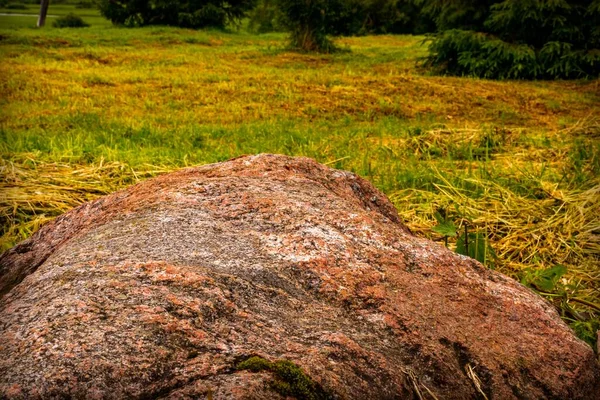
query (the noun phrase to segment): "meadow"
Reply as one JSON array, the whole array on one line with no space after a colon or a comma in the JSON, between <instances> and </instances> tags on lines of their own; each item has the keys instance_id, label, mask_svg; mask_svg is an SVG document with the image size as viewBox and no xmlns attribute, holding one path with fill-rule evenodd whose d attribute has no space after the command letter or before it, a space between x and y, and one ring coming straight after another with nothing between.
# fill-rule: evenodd
<instances>
[{"instance_id":1,"label":"meadow","mask_svg":"<svg viewBox=\"0 0 600 400\"><path fill-rule=\"evenodd\" d=\"M337 39L344 51L329 55L303 54L286 50L284 33L256 35L242 29L226 31L197 31L165 27L127 29L112 26L93 10L78 10L68 5L50 5L49 15L62 15L73 10L93 26L81 29L51 28L51 17L44 29L34 29L36 18L0 16L0 250L5 250L31 235L44 223L78 205L153 176L189 166L222 161L241 155L266 152L311 157L332 167L353 171L369 180L388 195L413 233L443 242L438 226L450 222L462 233L465 229L486 241L490 250L484 263L527 284L553 302L580 336L593 345L600 322L600 81L492 81L469 78L433 76L418 66L418 59L426 54L425 36L369 36ZM455 249L457 237L449 237L448 246Z\"/></svg>"}]
</instances>

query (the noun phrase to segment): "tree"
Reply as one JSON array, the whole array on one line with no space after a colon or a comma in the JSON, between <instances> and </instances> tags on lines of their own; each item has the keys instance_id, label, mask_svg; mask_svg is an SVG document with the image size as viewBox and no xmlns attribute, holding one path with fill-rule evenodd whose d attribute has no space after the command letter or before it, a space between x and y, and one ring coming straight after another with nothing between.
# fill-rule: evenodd
<instances>
[{"instance_id":1,"label":"tree","mask_svg":"<svg viewBox=\"0 0 600 400\"><path fill-rule=\"evenodd\" d=\"M360 23L360 30L354 33L364 34L371 33L379 34L384 33L423 33L433 31L435 27L431 16L422 12L421 5L417 4L414 0L354 0L355 5L352 9L358 14L356 18Z\"/></svg>"},{"instance_id":2,"label":"tree","mask_svg":"<svg viewBox=\"0 0 600 400\"><path fill-rule=\"evenodd\" d=\"M97 0L98 7L102 15L116 24L128 26L163 25L191 28L213 27L224 28L227 24L239 22L245 14L254 4L254 0L148 0Z\"/></svg>"},{"instance_id":3,"label":"tree","mask_svg":"<svg viewBox=\"0 0 600 400\"><path fill-rule=\"evenodd\" d=\"M281 12L282 24L290 31L290 47L306 51L327 52L335 51L335 47L328 36L339 34L340 21L343 17L344 13L344 9L347 4L344 0L278 0L278 5Z\"/></svg>"},{"instance_id":4,"label":"tree","mask_svg":"<svg viewBox=\"0 0 600 400\"><path fill-rule=\"evenodd\" d=\"M443 31L451 29L477 30L481 29L485 20L489 14L490 6L499 1L497 0L412 0L413 4L420 8L421 12L433 19L439 31Z\"/></svg>"},{"instance_id":5,"label":"tree","mask_svg":"<svg viewBox=\"0 0 600 400\"><path fill-rule=\"evenodd\" d=\"M503 79L566 79L600 77L600 0L501 0L476 2L471 0L414 0L422 3L424 12L439 13L435 20L440 33L432 41L426 64L443 73L458 75L472 75L486 78ZM472 19L463 19L464 12L468 12ZM461 12L460 3L465 7Z\"/></svg>"},{"instance_id":6,"label":"tree","mask_svg":"<svg viewBox=\"0 0 600 400\"><path fill-rule=\"evenodd\" d=\"M260 0L263 5L269 4L271 8L264 8L261 13L256 13L253 23L259 26L282 26L290 32L290 46L306 51L330 52L336 49L329 37L341 35L356 35L372 33L413 33L417 31L422 33L430 30L432 25L428 16L420 13L420 6L412 0ZM278 17L277 23L269 22L265 19L274 16ZM278 12L269 14L265 11L273 10L273 5L278 8Z\"/></svg>"},{"instance_id":7,"label":"tree","mask_svg":"<svg viewBox=\"0 0 600 400\"><path fill-rule=\"evenodd\" d=\"M282 15L278 5L278 0L257 0L256 7L248 13L249 19L248 30L258 33L265 33L285 30L281 23L282 19Z\"/></svg>"},{"instance_id":8,"label":"tree","mask_svg":"<svg viewBox=\"0 0 600 400\"><path fill-rule=\"evenodd\" d=\"M41 0L40 10L39 19L38 17L37 27L43 27L45 24L47 13L48 8L49 4L49 0Z\"/></svg>"}]
</instances>

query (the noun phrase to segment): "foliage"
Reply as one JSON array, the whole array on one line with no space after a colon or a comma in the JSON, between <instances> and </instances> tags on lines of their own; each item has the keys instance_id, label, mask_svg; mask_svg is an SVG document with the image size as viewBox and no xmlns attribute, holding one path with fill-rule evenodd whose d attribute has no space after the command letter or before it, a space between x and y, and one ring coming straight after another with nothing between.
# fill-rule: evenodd
<instances>
[{"instance_id":1,"label":"foliage","mask_svg":"<svg viewBox=\"0 0 600 400\"><path fill-rule=\"evenodd\" d=\"M456 252L459 254L465 255L476 260L494 270L497 257L486 236L480 232L468 232L464 235L461 235L457 241L456 248Z\"/></svg>"},{"instance_id":2,"label":"foliage","mask_svg":"<svg viewBox=\"0 0 600 400\"><path fill-rule=\"evenodd\" d=\"M338 0L336 4L330 9L323 8L323 11L335 14L327 17L329 22L330 35L354 35L396 33L422 33L431 31L434 27L430 17L420 12L420 7L415 4L413 0ZM251 30L259 33L284 30L282 15L282 6L286 6L285 1L277 0L259 0L256 8L249 13Z\"/></svg>"},{"instance_id":3,"label":"foliage","mask_svg":"<svg viewBox=\"0 0 600 400\"><path fill-rule=\"evenodd\" d=\"M271 8L263 8L264 11L271 10L271 14L264 12L260 15L267 19L272 16L279 22L270 24L274 26L282 26L290 32L290 47L302 50L328 53L336 50L329 37L343 35L360 35L370 33L403 33L418 30L424 31L428 29L426 19L420 17L419 9L410 0L315 0L311 1L299 0L269 0L262 4L272 4ZM269 22L263 22L262 26L269 27Z\"/></svg>"},{"instance_id":4,"label":"foliage","mask_svg":"<svg viewBox=\"0 0 600 400\"><path fill-rule=\"evenodd\" d=\"M600 0L565 0L546 1L540 0L512 0L481 2L477 8L467 7L463 11L469 10L475 17L467 22L462 19L464 13L457 10L457 4L468 3L472 6L472 2L465 0L450 2L431 0L425 2L424 10L428 12L439 11L436 22L441 33L434 38L430 46L430 54L424 64L441 73L456 75L470 75L494 79L568 79L600 77Z\"/></svg>"},{"instance_id":5,"label":"foliage","mask_svg":"<svg viewBox=\"0 0 600 400\"><path fill-rule=\"evenodd\" d=\"M414 4L420 7L421 13L433 19L438 30L443 31L451 29L480 30L489 14L489 9L491 5L498 2L498 0L413 0Z\"/></svg>"},{"instance_id":6,"label":"foliage","mask_svg":"<svg viewBox=\"0 0 600 400\"><path fill-rule=\"evenodd\" d=\"M420 8L415 4L413 0L345 0L342 7L339 12L339 16L337 25L335 29L339 34L348 35L380 34L389 33L421 33L430 31L433 27L430 18L421 12Z\"/></svg>"},{"instance_id":7,"label":"foliage","mask_svg":"<svg viewBox=\"0 0 600 400\"><path fill-rule=\"evenodd\" d=\"M455 75L472 75L487 78L496 78L500 79L513 78L533 78L538 76L542 71L537 64L535 52L532 48L526 45L513 45L483 33L459 30L449 30L440 34L430 45L430 54L427 60L427 64L439 72Z\"/></svg>"},{"instance_id":8,"label":"foliage","mask_svg":"<svg viewBox=\"0 0 600 400\"><path fill-rule=\"evenodd\" d=\"M95 7L94 3L91 1L79 1L75 4L75 8L80 9L91 9Z\"/></svg>"},{"instance_id":9,"label":"foliage","mask_svg":"<svg viewBox=\"0 0 600 400\"><path fill-rule=\"evenodd\" d=\"M227 24L239 22L246 12L254 5L254 0L193 0L189 1L153 0L149 1L139 0L97 0L100 13L115 24L129 26L164 25L191 28L213 27L224 28Z\"/></svg>"},{"instance_id":10,"label":"foliage","mask_svg":"<svg viewBox=\"0 0 600 400\"><path fill-rule=\"evenodd\" d=\"M497 257L486 236L479 232L469 232L469 222L464 218L460 218L464 228L464 234L457 235L459 228L448 214L446 209L440 208L433 214L438 224L432 227L432 231L441 234L447 248L448 246L448 239L457 237L455 251L460 254L470 257L491 268L495 268L495 264ZM455 204L455 210L459 211Z\"/></svg>"},{"instance_id":11,"label":"foliage","mask_svg":"<svg viewBox=\"0 0 600 400\"><path fill-rule=\"evenodd\" d=\"M328 400L333 397L324 391L322 387L311 379L300 367L288 360L280 360L272 362L257 356L253 356L237 365L237 370L247 370L254 372L268 371L274 375L274 380L270 383L273 390L285 397L290 397L301 400Z\"/></svg>"},{"instance_id":12,"label":"foliage","mask_svg":"<svg viewBox=\"0 0 600 400\"><path fill-rule=\"evenodd\" d=\"M448 219L439 211L434 214L435 219L437 220L438 224L432 228L433 231L440 234L445 238L452 237L457 237L457 227L452 220Z\"/></svg>"},{"instance_id":13,"label":"foliage","mask_svg":"<svg viewBox=\"0 0 600 400\"><path fill-rule=\"evenodd\" d=\"M544 269L526 268L521 275L521 283L532 288L552 302L553 302L561 314L562 318L568 322L578 336L589 344L593 349L598 350L597 343L597 333L600 328L600 318L595 317L594 313L577 311L570 305L573 303L579 303L585 305L588 310L600 312L600 305L578 298L578 286L573 284L566 284L566 279L562 278L568 273L567 267L557 264L552 267Z\"/></svg>"},{"instance_id":14,"label":"foliage","mask_svg":"<svg viewBox=\"0 0 600 400\"><path fill-rule=\"evenodd\" d=\"M361 29L357 32L352 32L361 34L366 33L414 33L419 34L433 31L435 27L431 16L422 12L421 7L416 0L356 0L357 5L353 9L358 11L359 20L362 20Z\"/></svg>"},{"instance_id":15,"label":"foliage","mask_svg":"<svg viewBox=\"0 0 600 400\"><path fill-rule=\"evenodd\" d=\"M547 292L550 292L554 291L561 277L567 272L567 268L561 265L556 265L547 269L534 269L530 268L525 270L521 279L521 283L524 285L534 287L539 290Z\"/></svg>"},{"instance_id":16,"label":"foliage","mask_svg":"<svg viewBox=\"0 0 600 400\"><path fill-rule=\"evenodd\" d=\"M298 49L304 51L310 51L328 53L334 52L336 48L328 36L339 34L339 30L340 22L343 18L345 4L344 0L278 0L279 8L281 12L281 21L284 27L290 32L289 43L291 48Z\"/></svg>"},{"instance_id":17,"label":"foliage","mask_svg":"<svg viewBox=\"0 0 600 400\"><path fill-rule=\"evenodd\" d=\"M53 21L52 26L58 28L77 28L87 27L91 26L87 23L80 17L72 13L57 18Z\"/></svg>"},{"instance_id":18,"label":"foliage","mask_svg":"<svg viewBox=\"0 0 600 400\"><path fill-rule=\"evenodd\" d=\"M12 10L27 10L28 8L25 4L17 3L9 3L5 5L6 8Z\"/></svg>"},{"instance_id":19,"label":"foliage","mask_svg":"<svg viewBox=\"0 0 600 400\"><path fill-rule=\"evenodd\" d=\"M492 79L568 79L593 77L600 74L600 50L596 49L586 50L576 50L570 43L548 42L540 49L535 49L530 45L506 42L492 35L477 32L457 30L450 30L440 34L430 45L430 53L425 64L438 72L461 76L470 75Z\"/></svg>"},{"instance_id":20,"label":"foliage","mask_svg":"<svg viewBox=\"0 0 600 400\"><path fill-rule=\"evenodd\" d=\"M256 6L248 13L249 21L248 29L252 32L259 33L276 32L285 30L281 23L282 19L282 15L278 5L278 0L258 0Z\"/></svg>"},{"instance_id":21,"label":"foliage","mask_svg":"<svg viewBox=\"0 0 600 400\"><path fill-rule=\"evenodd\" d=\"M578 337L586 342L594 349L598 352L598 332L600 329L600 319L590 319L585 321L580 321L578 320L571 322L570 326L572 327Z\"/></svg>"},{"instance_id":22,"label":"foliage","mask_svg":"<svg viewBox=\"0 0 600 400\"><path fill-rule=\"evenodd\" d=\"M491 6L489 15L485 23L486 30L495 34L500 38L509 42L526 43L537 49L541 48L548 42L568 43L577 48L597 48L600 44L591 37L591 28L597 28L600 15L594 11L590 0L555 0L551 1L533 0L504 0Z\"/></svg>"}]
</instances>

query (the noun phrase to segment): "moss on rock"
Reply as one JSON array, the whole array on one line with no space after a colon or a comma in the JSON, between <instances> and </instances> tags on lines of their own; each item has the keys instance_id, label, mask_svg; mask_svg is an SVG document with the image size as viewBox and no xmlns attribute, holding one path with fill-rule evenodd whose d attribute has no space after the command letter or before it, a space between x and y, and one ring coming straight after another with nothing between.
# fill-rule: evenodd
<instances>
[{"instance_id":1,"label":"moss on rock","mask_svg":"<svg viewBox=\"0 0 600 400\"><path fill-rule=\"evenodd\" d=\"M237 370L247 370L253 372L260 372L265 371L269 372L273 375L274 379L271 383L271 388L276 392L284 396L291 397L301 400L327 400L333 398L319 384L314 381L296 364L288 360L280 360L273 362L257 356L253 356L244 361L240 362L237 366Z\"/></svg>"}]
</instances>

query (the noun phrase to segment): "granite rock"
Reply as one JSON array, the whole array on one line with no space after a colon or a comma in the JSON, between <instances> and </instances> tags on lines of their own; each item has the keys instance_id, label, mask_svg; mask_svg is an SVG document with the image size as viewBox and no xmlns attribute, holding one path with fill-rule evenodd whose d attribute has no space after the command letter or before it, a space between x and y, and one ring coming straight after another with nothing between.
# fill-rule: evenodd
<instances>
[{"instance_id":1,"label":"granite rock","mask_svg":"<svg viewBox=\"0 0 600 400\"><path fill-rule=\"evenodd\" d=\"M259 154L167 174L80 206L41 228L35 235L0 256L0 398L164 399L273 399L289 397L346 399L475 398L514 399L593 399L600 391L600 368L592 349L574 335L550 304L520 284L438 244L413 236L400 220L391 202L368 182L351 173L330 169L309 159ZM281 379L293 389L295 377L278 377L273 371L240 369L240 363L253 357L273 363L284 359L300 367L318 390L317 394L281 390Z\"/></svg>"}]
</instances>

